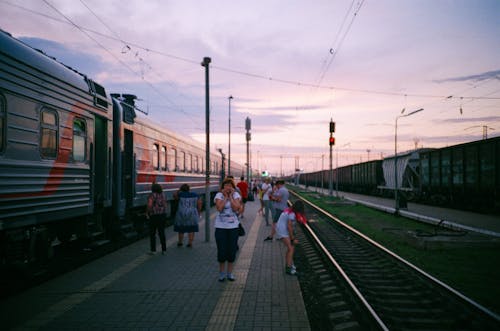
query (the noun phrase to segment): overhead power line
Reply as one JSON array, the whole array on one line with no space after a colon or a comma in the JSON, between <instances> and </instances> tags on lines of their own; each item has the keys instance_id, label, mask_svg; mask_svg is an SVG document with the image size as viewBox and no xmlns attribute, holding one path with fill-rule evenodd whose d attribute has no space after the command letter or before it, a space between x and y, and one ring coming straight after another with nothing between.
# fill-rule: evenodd
<instances>
[{"instance_id":1,"label":"overhead power line","mask_svg":"<svg viewBox=\"0 0 500 331\"><path fill-rule=\"evenodd\" d=\"M335 91L344 91L358 93L372 94L394 96L407 96L423 98L451 99L470 100L500 100L500 97L446 95L439 95L412 93L405 93L364 89L359 89L335 86L329 86L305 82L279 78L232 69L214 65L211 68L218 70L245 76L260 79L291 85L302 87L310 87ZM199 66L199 61L189 59L161 51L155 50L127 41L80 26L71 21L58 11L64 17L69 21L67 22L26 8L6 1L0 1L8 5L22 9L47 18L74 26L84 33L101 47L109 53L136 75L135 71L120 60L96 40L90 36L87 32L93 33L112 40L119 41L146 51L167 57ZM152 84L146 81L154 90L161 94ZM46 3L57 11L52 5L48 4L47 0L44 0ZM359 5L358 10L362 7Z\"/></svg>"},{"instance_id":2,"label":"overhead power line","mask_svg":"<svg viewBox=\"0 0 500 331\"><path fill-rule=\"evenodd\" d=\"M174 102L172 101L150 82L146 80L142 74L138 73L131 67L120 59L97 40L91 36L88 32L95 32L82 27L73 22L70 18L65 15L47 0L43 0L45 3L60 15L68 22L62 21L61 22L70 24L79 30L95 43L101 48L108 53L117 61L135 75L140 77L149 87L170 103L175 106L194 123L196 123L194 118L189 114L181 107L176 106ZM110 31L116 35L116 37L113 37L106 35L98 33L98 34L103 36L109 38L120 41L126 45L127 43L121 39L118 35L109 28L109 26L103 23L108 29ZM102 21L92 10L91 12L98 20L102 22ZM84 4L87 8L89 7L85 4ZM142 58L138 60L143 61Z\"/></svg>"}]
</instances>

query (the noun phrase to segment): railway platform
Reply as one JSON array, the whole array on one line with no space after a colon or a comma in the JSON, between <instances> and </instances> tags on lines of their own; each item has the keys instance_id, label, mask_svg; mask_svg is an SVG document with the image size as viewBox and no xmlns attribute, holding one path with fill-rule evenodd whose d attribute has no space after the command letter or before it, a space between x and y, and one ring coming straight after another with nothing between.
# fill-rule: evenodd
<instances>
[{"instance_id":1,"label":"railway platform","mask_svg":"<svg viewBox=\"0 0 500 331\"><path fill-rule=\"evenodd\" d=\"M262 241L271 231L258 213L259 201L247 202L243 223L247 234L239 239L239 251L233 270L236 280L219 282L213 224L215 209L211 210L209 241L206 241L204 216L200 222L200 232L196 234L193 247L177 247L177 235L171 226L166 229L167 249L165 254L149 255L149 238L145 238L77 269L0 302L0 318L2 330L214 330L310 330L309 322L297 277L284 274L284 246L278 241Z\"/></svg>"}]
</instances>

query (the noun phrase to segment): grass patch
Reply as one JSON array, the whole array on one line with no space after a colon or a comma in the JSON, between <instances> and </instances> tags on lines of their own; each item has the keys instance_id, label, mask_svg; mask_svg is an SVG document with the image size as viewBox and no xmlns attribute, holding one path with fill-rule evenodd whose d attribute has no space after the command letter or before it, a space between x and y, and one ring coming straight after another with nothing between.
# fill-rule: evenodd
<instances>
[{"instance_id":1,"label":"grass patch","mask_svg":"<svg viewBox=\"0 0 500 331\"><path fill-rule=\"evenodd\" d=\"M423 270L437 278L496 313L500 315L500 287L497 282L500 277L500 245L472 243L463 244L459 241L452 245L436 246L424 246L418 244L419 240L426 240L407 234L418 232L435 234L435 226L402 217L398 217L387 213L360 205L352 205L340 203L338 199L313 192L300 191L300 195L341 220L397 254ZM472 235L468 234L462 238L454 238L458 241Z\"/></svg>"}]
</instances>

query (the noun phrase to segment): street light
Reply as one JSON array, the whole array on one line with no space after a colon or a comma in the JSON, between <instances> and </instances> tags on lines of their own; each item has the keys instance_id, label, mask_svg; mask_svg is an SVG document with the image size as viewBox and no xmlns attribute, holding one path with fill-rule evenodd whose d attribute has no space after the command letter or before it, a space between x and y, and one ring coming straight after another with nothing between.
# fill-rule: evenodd
<instances>
[{"instance_id":1,"label":"street light","mask_svg":"<svg viewBox=\"0 0 500 331\"><path fill-rule=\"evenodd\" d=\"M401 115L397 116L395 122L395 152L394 159L395 189L395 215L399 214L398 193L398 184L397 163L397 125L398 119L403 117L407 117L424 110L425 109L421 108L404 115ZM401 113L402 114L406 111L404 107Z\"/></svg>"},{"instance_id":2,"label":"street light","mask_svg":"<svg viewBox=\"0 0 500 331\"><path fill-rule=\"evenodd\" d=\"M228 146L228 168L227 170L228 176L231 175L231 169L230 165L231 159L231 101L233 98L233 96L231 94L228 98L229 106L229 113L228 117L229 121L228 126L228 133L229 137Z\"/></svg>"}]
</instances>

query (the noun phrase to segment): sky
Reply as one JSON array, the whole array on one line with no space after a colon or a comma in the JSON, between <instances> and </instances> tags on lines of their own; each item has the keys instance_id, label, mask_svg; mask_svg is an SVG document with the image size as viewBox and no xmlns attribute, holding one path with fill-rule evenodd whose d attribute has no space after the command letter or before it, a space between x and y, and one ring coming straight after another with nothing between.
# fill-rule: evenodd
<instances>
[{"instance_id":1,"label":"sky","mask_svg":"<svg viewBox=\"0 0 500 331\"><path fill-rule=\"evenodd\" d=\"M496 0L313 0L226 0L129 0L0 0L0 28L36 48L85 74L106 88L108 93L130 93L139 96L138 106L148 113L148 117L174 131L205 143L205 69L200 63L209 56L210 124L211 151L221 148L227 155L229 138L229 113L231 120L231 161L246 163L245 118L251 118L251 165L257 171L267 170L277 175L288 174L299 168L307 172L329 168L329 121L336 122L335 143L332 155L333 167L394 156L397 120L397 153L418 148L438 148L500 135L500 1ZM398 117L422 108L420 112L404 117Z\"/></svg>"}]
</instances>

